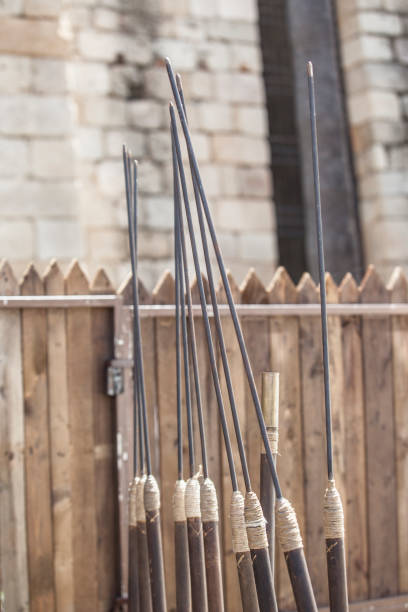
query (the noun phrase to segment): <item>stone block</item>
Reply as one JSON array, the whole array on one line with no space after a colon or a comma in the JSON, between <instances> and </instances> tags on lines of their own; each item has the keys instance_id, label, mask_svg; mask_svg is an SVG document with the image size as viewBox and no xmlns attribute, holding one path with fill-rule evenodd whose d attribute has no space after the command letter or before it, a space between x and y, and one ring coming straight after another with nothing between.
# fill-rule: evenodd
<instances>
[{"instance_id":1,"label":"stone block","mask_svg":"<svg viewBox=\"0 0 408 612\"><path fill-rule=\"evenodd\" d=\"M358 92L375 89L379 90L383 89L400 92L408 90L408 66L402 66L395 63L365 63L352 67L347 73L347 88L350 95L354 94Z\"/></svg>"},{"instance_id":2,"label":"stone block","mask_svg":"<svg viewBox=\"0 0 408 612\"><path fill-rule=\"evenodd\" d=\"M202 132L193 132L191 136L193 144L196 157L199 162L205 162L210 160L211 156L211 150L210 139L208 135Z\"/></svg>"},{"instance_id":3,"label":"stone block","mask_svg":"<svg viewBox=\"0 0 408 612\"><path fill-rule=\"evenodd\" d=\"M22 14L24 6L24 0L2 0L0 7L0 16L7 16L18 15Z\"/></svg>"},{"instance_id":4,"label":"stone block","mask_svg":"<svg viewBox=\"0 0 408 612\"><path fill-rule=\"evenodd\" d=\"M78 194L76 186L72 180L68 181L41 181L12 179L14 180L0 180L0 194L2 215L9 217L40 217L44 216L53 217L69 216L76 207Z\"/></svg>"},{"instance_id":5,"label":"stone block","mask_svg":"<svg viewBox=\"0 0 408 612\"><path fill-rule=\"evenodd\" d=\"M35 253L34 232L32 223L27 220L14 220L2 219L0 226L0 257L11 260L21 259L30 260L34 257Z\"/></svg>"},{"instance_id":6,"label":"stone block","mask_svg":"<svg viewBox=\"0 0 408 612\"><path fill-rule=\"evenodd\" d=\"M399 61L405 64L408 64L408 38L402 38L395 41L395 49L397 57Z\"/></svg>"},{"instance_id":7,"label":"stone block","mask_svg":"<svg viewBox=\"0 0 408 612\"><path fill-rule=\"evenodd\" d=\"M200 102L197 106L197 119L199 127L204 131L215 132L231 131L233 127L233 110L230 105L223 103L212 102Z\"/></svg>"},{"instance_id":8,"label":"stone block","mask_svg":"<svg viewBox=\"0 0 408 612\"><path fill-rule=\"evenodd\" d=\"M272 202L268 200L230 199L218 201L215 213L217 226L220 230L239 231L251 232L260 230L266 232L274 230L274 219Z\"/></svg>"},{"instance_id":9,"label":"stone block","mask_svg":"<svg viewBox=\"0 0 408 612\"><path fill-rule=\"evenodd\" d=\"M119 65L115 66L111 66L109 71L111 83L110 88L111 93L118 97L122 97L128 99L134 99L140 91L142 82L142 75L140 70L137 66L123 65Z\"/></svg>"},{"instance_id":10,"label":"stone block","mask_svg":"<svg viewBox=\"0 0 408 612\"><path fill-rule=\"evenodd\" d=\"M127 238L126 231L122 229L117 229L101 228L99 229L91 229L89 236L89 248L90 258L96 261L115 261L128 257L127 248Z\"/></svg>"},{"instance_id":11,"label":"stone block","mask_svg":"<svg viewBox=\"0 0 408 612\"><path fill-rule=\"evenodd\" d=\"M28 58L20 57L9 55L0 55L0 93L18 93L26 91L30 88L32 79L31 76L31 60Z\"/></svg>"},{"instance_id":12,"label":"stone block","mask_svg":"<svg viewBox=\"0 0 408 612\"><path fill-rule=\"evenodd\" d=\"M265 198L272 196L272 175L269 167L259 167L255 166L250 168L237 168L236 175L237 173L237 182L240 196L241 195L252 198L258 197Z\"/></svg>"},{"instance_id":13,"label":"stone block","mask_svg":"<svg viewBox=\"0 0 408 612\"><path fill-rule=\"evenodd\" d=\"M388 165L388 158L386 148L382 144L378 143L372 146L356 158L358 174L362 175L386 169Z\"/></svg>"},{"instance_id":14,"label":"stone block","mask_svg":"<svg viewBox=\"0 0 408 612\"><path fill-rule=\"evenodd\" d=\"M170 160L172 155L171 148L171 142L170 131L159 131L149 133L148 140L148 148L150 155L151 159L158 162Z\"/></svg>"},{"instance_id":15,"label":"stone block","mask_svg":"<svg viewBox=\"0 0 408 612\"><path fill-rule=\"evenodd\" d=\"M86 29L90 26L91 22L92 9L86 6L70 6L69 11L69 19L72 30L75 31Z\"/></svg>"},{"instance_id":16,"label":"stone block","mask_svg":"<svg viewBox=\"0 0 408 612\"><path fill-rule=\"evenodd\" d=\"M195 17L202 18L209 18L217 16L217 0L206 0L204 3L203 0L190 0L190 14Z\"/></svg>"},{"instance_id":17,"label":"stone block","mask_svg":"<svg viewBox=\"0 0 408 612\"><path fill-rule=\"evenodd\" d=\"M158 10L158 14L163 15L174 17L175 16L181 16L189 14L189 0L157 0L158 4L157 8Z\"/></svg>"},{"instance_id":18,"label":"stone block","mask_svg":"<svg viewBox=\"0 0 408 612\"><path fill-rule=\"evenodd\" d=\"M24 11L27 16L40 17L55 18L59 16L61 8L61 4L60 0L25 0Z\"/></svg>"},{"instance_id":19,"label":"stone block","mask_svg":"<svg viewBox=\"0 0 408 612\"><path fill-rule=\"evenodd\" d=\"M35 230L37 250L37 257L44 260L48 260L52 258L60 258L65 259L78 258L82 257L83 251L81 243L80 227L77 221L70 219L62 219L58 220L52 219L42 219L36 221L36 226Z\"/></svg>"},{"instance_id":20,"label":"stone block","mask_svg":"<svg viewBox=\"0 0 408 612\"><path fill-rule=\"evenodd\" d=\"M408 145L405 144L402 146L390 148L390 164L392 169L404 169L408 168Z\"/></svg>"},{"instance_id":21,"label":"stone block","mask_svg":"<svg viewBox=\"0 0 408 612\"><path fill-rule=\"evenodd\" d=\"M212 198L217 197L221 194L220 181L219 170L217 165L211 164L200 164L200 172L203 183L207 196Z\"/></svg>"},{"instance_id":22,"label":"stone block","mask_svg":"<svg viewBox=\"0 0 408 612\"><path fill-rule=\"evenodd\" d=\"M56 20L33 20L25 19L5 18L0 20L0 54L13 54L25 56L40 57L67 57L70 53L72 49L72 42L67 31L60 27Z\"/></svg>"},{"instance_id":23,"label":"stone block","mask_svg":"<svg viewBox=\"0 0 408 612\"><path fill-rule=\"evenodd\" d=\"M102 158L103 152L103 143L101 130L99 128L87 127L80 127L76 132L76 137L74 141L74 148L75 154L79 159L84 160L94 161Z\"/></svg>"},{"instance_id":24,"label":"stone block","mask_svg":"<svg viewBox=\"0 0 408 612\"><path fill-rule=\"evenodd\" d=\"M150 98L168 102L169 98L171 95L171 91L166 71L163 66L158 67L154 65L154 67L146 69L143 74L143 90L145 97L150 97Z\"/></svg>"},{"instance_id":25,"label":"stone block","mask_svg":"<svg viewBox=\"0 0 408 612\"><path fill-rule=\"evenodd\" d=\"M114 128L112 127L121 127L126 125L126 103L123 101L118 99L102 97L88 97L81 102L80 111L81 118L83 122L89 125Z\"/></svg>"},{"instance_id":26,"label":"stone block","mask_svg":"<svg viewBox=\"0 0 408 612\"><path fill-rule=\"evenodd\" d=\"M118 198L124 193L125 188L123 166L122 160L113 161L112 159L108 161L102 161L102 163L98 164L96 173L97 175L97 184L103 196Z\"/></svg>"},{"instance_id":27,"label":"stone block","mask_svg":"<svg viewBox=\"0 0 408 612\"><path fill-rule=\"evenodd\" d=\"M127 114L129 122L132 126L142 129L158 129L164 125L164 115L165 111L162 104L151 100L135 100L127 104Z\"/></svg>"},{"instance_id":28,"label":"stone block","mask_svg":"<svg viewBox=\"0 0 408 612\"><path fill-rule=\"evenodd\" d=\"M257 21L258 17L257 6L255 0L235 0L232 2L229 0L219 0L217 4L218 16L222 19L227 19L239 21L250 22L252 23Z\"/></svg>"},{"instance_id":29,"label":"stone block","mask_svg":"<svg viewBox=\"0 0 408 612\"><path fill-rule=\"evenodd\" d=\"M345 40L342 46L342 51L343 67L348 68L367 61L388 61L393 59L393 52L390 39L385 37L368 35L362 35L355 38Z\"/></svg>"},{"instance_id":30,"label":"stone block","mask_svg":"<svg viewBox=\"0 0 408 612\"><path fill-rule=\"evenodd\" d=\"M240 72L245 72L262 73L263 66L260 46L256 45L251 45L237 44L233 43L231 47L231 69Z\"/></svg>"},{"instance_id":31,"label":"stone block","mask_svg":"<svg viewBox=\"0 0 408 612\"><path fill-rule=\"evenodd\" d=\"M69 83L69 90L78 94L101 95L107 94L110 89L110 76L108 67L104 63L86 62L76 62L69 65L68 71Z\"/></svg>"},{"instance_id":32,"label":"stone block","mask_svg":"<svg viewBox=\"0 0 408 612\"><path fill-rule=\"evenodd\" d=\"M222 40L258 44L259 38L258 24L225 19L217 19L215 20L211 20L208 25L208 36L209 40Z\"/></svg>"},{"instance_id":33,"label":"stone block","mask_svg":"<svg viewBox=\"0 0 408 612\"><path fill-rule=\"evenodd\" d=\"M408 131L403 121L376 120L371 122L353 126L351 132L352 143L355 154L359 154L363 152L368 148L377 143L390 144L396 144L404 141Z\"/></svg>"},{"instance_id":34,"label":"stone block","mask_svg":"<svg viewBox=\"0 0 408 612\"><path fill-rule=\"evenodd\" d=\"M105 30L115 30L119 29L120 23L120 14L116 11L103 8L97 8L94 12L94 23L95 27Z\"/></svg>"},{"instance_id":35,"label":"stone block","mask_svg":"<svg viewBox=\"0 0 408 612\"><path fill-rule=\"evenodd\" d=\"M63 179L67 179L74 176L74 166L73 145L71 140L59 140L48 139L44 140L33 140L30 144L30 163L33 176L44 179L58 178Z\"/></svg>"},{"instance_id":36,"label":"stone block","mask_svg":"<svg viewBox=\"0 0 408 612\"><path fill-rule=\"evenodd\" d=\"M274 232L245 232L239 235L239 257L245 262L254 262L275 259L277 258L277 247L276 236Z\"/></svg>"},{"instance_id":37,"label":"stone block","mask_svg":"<svg viewBox=\"0 0 408 612\"><path fill-rule=\"evenodd\" d=\"M174 206L172 197L160 196L155 197L146 197L141 204L140 210L141 218L140 220L142 225L154 230L172 230L174 221Z\"/></svg>"},{"instance_id":38,"label":"stone block","mask_svg":"<svg viewBox=\"0 0 408 612\"><path fill-rule=\"evenodd\" d=\"M364 178L360 182L360 191L363 199L371 199L375 197L382 197L408 195L408 177L404 171L398 170L390 170L370 175Z\"/></svg>"},{"instance_id":39,"label":"stone block","mask_svg":"<svg viewBox=\"0 0 408 612\"><path fill-rule=\"evenodd\" d=\"M217 236L221 251L224 257L229 261L229 260L238 258L239 254L239 241L240 237L239 233L228 232L224 231L225 232L218 232Z\"/></svg>"},{"instance_id":40,"label":"stone block","mask_svg":"<svg viewBox=\"0 0 408 612\"><path fill-rule=\"evenodd\" d=\"M192 70L196 67L196 50L195 45L183 40L167 39L163 39L154 41L153 48L156 57L162 60L167 57L170 57L175 70L177 71ZM162 72L165 73L164 67Z\"/></svg>"},{"instance_id":41,"label":"stone block","mask_svg":"<svg viewBox=\"0 0 408 612\"><path fill-rule=\"evenodd\" d=\"M197 57L198 55L198 64L200 68L215 72L220 71L227 71L231 68L232 56L230 45L226 43L214 41L207 41L198 45Z\"/></svg>"},{"instance_id":42,"label":"stone block","mask_svg":"<svg viewBox=\"0 0 408 612\"><path fill-rule=\"evenodd\" d=\"M236 126L241 133L257 136L266 136L268 133L268 129L266 109L264 107L246 106L239 106L236 110Z\"/></svg>"},{"instance_id":43,"label":"stone block","mask_svg":"<svg viewBox=\"0 0 408 612\"><path fill-rule=\"evenodd\" d=\"M408 6L405 0L383 0L384 6L385 9L392 12L404 13L408 13Z\"/></svg>"},{"instance_id":44,"label":"stone block","mask_svg":"<svg viewBox=\"0 0 408 612\"><path fill-rule=\"evenodd\" d=\"M268 146L266 140L236 135L228 135L218 134L213 136L213 148L215 159L222 162L247 164L252 166L265 165L269 164L270 155Z\"/></svg>"},{"instance_id":45,"label":"stone block","mask_svg":"<svg viewBox=\"0 0 408 612\"><path fill-rule=\"evenodd\" d=\"M241 195L241 190L239 182L238 169L235 165L224 165L218 164L218 168L219 172L221 193L223 196L232 197Z\"/></svg>"},{"instance_id":46,"label":"stone block","mask_svg":"<svg viewBox=\"0 0 408 612\"><path fill-rule=\"evenodd\" d=\"M125 59L138 65L146 65L152 60L152 51L150 46L146 40L132 36L117 32L106 32L91 30L85 30L79 34L78 39L79 51L82 56L87 59L111 62L116 60L120 57Z\"/></svg>"},{"instance_id":47,"label":"stone block","mask_svg":"<svg viewBox=\"0 0 408 612\"><path fill-rule=\"evenodd\" d=\"M228 102L260 105L264 104L264 88L263 81L260 75L241 73L219 73L214 75L215 81L215 88L216 96L219 100Z\"/></svg>"},{"instance_id":48,"label":"stone block","mask_svg":"<svg viewBox=\"0 0 408 612\"><path fill-rule=\"evenodd\" d=\"M134 157L139 157L145 154L145 136L143 133L133 130L125 129L127 130L111 130L105 133L105 146L104 151L106 156L111 157L122 157L122 145L126 144Z\"/></svg>"},{"instance_id":49,"label":"stone block","mask_svg":"<svg viewBox=\"0 0 408 612\"><path fill-rule=\"evenodd\" d=\"M398 97L395 93L383 91L372 90L364 93L352 95L349 99L349 108L351 123L357 124L378 119L392 120L397 121L400 117L400 106Z\"/></svg>"},{"instance_id":50,"label":"stone block","mask_svg":"<svg viewBox=\"0 0 408 612\"><path fill-rule=\"evenodd\" d=\"M172 258L173 240L171 235L168 231L163 232L155 231L145 228L140 234L138 241L139 257L153 259Z\"/></svg>"},{"instance_id":51,"label":"stone block","mask_svg":"<svg viewBox=\"0 0 408 612\"><path fill-rule=\"evenodd\" d=\"M18 139L12 139L0 138L0 145L1 154L0 159L0 175L3 177L21 177L25 175L29 167L28 164L28 145L26 141Z\"/></svg>"},{"instance_id":52,"label":"stone block","mask_svg":"<svg viewBox=\"0 0 408 612\"><path fill-rule=\"evenodd\" d=\"M76 109L74 103L69 99L62 97L45 97L26 94L27 95L10 95L6 97L0 97L0 130L3 134L35 136L56 135L66 134L70 132L76 113Z\"/></svg>"},{"instance_id":53,"label":"stone block","mask_svg":"<svg viewBox=\"0 0 408 612\"><path fill-rule=\"evenodd\" d=\"M371 225L370 232L365 237L367 251L370 257L370 261L378 261L390 259L396 262L402 262L408 260L408 243L406 239L406 223L407 219L405 216L403 224L400 219L380 219Z\"/></svg>"},{"instance_id":54,"label":"stone block","mask_svg":"<svg viewBox=\"0 0 408 612\"><path fill-rule=\"evenodd\" d=\"M37 93L65 94L68 90L69 72L69 64L64 60L43 59L37 58L32 60L32 68L33 90Z\"/></svg>"},{"instance_id":55,"label":"stone block","mask_svg":"<svg viewBox=\"0 0 408 612\"><path fill-rule=\"evenodd\" d=\"M142 160L139 164L138 168L139 184L139 188L141 193L150 194L156 194L161 193L162 189L162 175L160 167L147 160Z\"/></svg>"},{"instance_id":56,"label":"stone block","mask_svg":"<svg viewBox=\"0 0 408 612\"><path fill-rule=\"evenodd\" d=\"M183 79L183 84L185 93L188 99L199 100L214 100L214 88L215 86L214 75L207 71L201 71L199 70L187 75Z\"/></svg>"},{"instance_id":57,"label":"stone block","mask_svg":"<svg viewBox=\"0 0 408 612\"><path fill-rule=\"evenodd\" d=\"M358 31L363 33L380 34L390 36L397 36L401 34L403 30L403 26L402 21L398 15L388 13L372 11L359 12L356 16Z\"/></svg>"}]
</instances>

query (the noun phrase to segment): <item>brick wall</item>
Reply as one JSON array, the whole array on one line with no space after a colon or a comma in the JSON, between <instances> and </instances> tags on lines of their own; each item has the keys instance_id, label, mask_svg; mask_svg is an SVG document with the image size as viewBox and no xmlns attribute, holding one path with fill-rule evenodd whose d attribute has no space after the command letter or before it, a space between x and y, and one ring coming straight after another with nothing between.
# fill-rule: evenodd
<instances>
[{"instance_id":1,"label":"brick wall","mask_svg":"<svg viewBox=\"0 0 408 612\"><path fill-rule=\"evenodd\" d=\"M276 262L275 222L271 194L266 118L255 0L173 0L7 0L0 5L0 136L4 153L0 160L0 254L23 266L32 258L40 262L55 256L66 261L75 256L86 262L91 275L98 265L104 265L117 282L129 269L121 151L122 142L126 142L140 161L141 275L151 287L166 266L172 265L172 187L167 108L170 90L161 58L170 55L174 68L182 73L194 142L226 261L239 279L252 264L265 279Z\"/></svg>"},{"instance_id":2,"label":"brick wall","mask_svg":"<svg viewBox=\"0 0 408 612\"><path fill-rule=\"evenodd\" d=\"M387 276L395 264L408 266L408 242L407 238L408 208L408 181L407 177L408 155L408 3L404 0L337 0L341 50L346 86L352 142L359 193L359 205L366 261L374 263Z\"/></svg>"}]
</instances>

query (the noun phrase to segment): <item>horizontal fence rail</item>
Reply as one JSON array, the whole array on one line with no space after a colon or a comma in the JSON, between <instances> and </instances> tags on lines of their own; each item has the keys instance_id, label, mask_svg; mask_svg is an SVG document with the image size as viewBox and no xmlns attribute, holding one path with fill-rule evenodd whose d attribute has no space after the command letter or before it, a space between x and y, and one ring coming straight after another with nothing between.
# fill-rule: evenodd
<instances>
[{"instance_id":1,"label":"horizontal fence rail","mask_svg":"<svg viewBox=\"0 0 408 612\"><path fill-rule=\"evenodd\" d=\"M127 492L132 462L132 318L130 278L116 291L103 270L90 282L76 261L64 276L55 261L42 277L32 265L19 283L7 262L0 266L0 508L0 589L4 594L6 611L110 611L126 589L127 563ZM408 588L408 280L399 268L386 286L371 266L359 287L349 274L338 287L328 274L327 286L336 481L344 502L346 526L349 593L354 609L406 609ZM325 485L323 415L323 384L319 289L307 273L295 287L285 270L279 267L267 289L252 270L240 287L230 279L258 388L262 370L280 371L280 432L278 469L285 496L292 501L298 514L313 586L320 606L328 605L321 500ZM153 467L160 480L163 512L163 541L169 611L175 609L172 497L177 474L176 435L174 280L167 272L151 294L140 284L143 345ZM192 289L210 471L219 495L226 610L239 611L241 607L228 517L231 492L227 463L220 433L196 285ZM224 334L254 489L259 492L260 437L224 293L218 292ZM295 609L284 560L277 545L276 576L280 611ZM120 373L121 384L107 391L109 369ZM227 387L220 371L223 395Z\"/></svg>"}]
</instances>

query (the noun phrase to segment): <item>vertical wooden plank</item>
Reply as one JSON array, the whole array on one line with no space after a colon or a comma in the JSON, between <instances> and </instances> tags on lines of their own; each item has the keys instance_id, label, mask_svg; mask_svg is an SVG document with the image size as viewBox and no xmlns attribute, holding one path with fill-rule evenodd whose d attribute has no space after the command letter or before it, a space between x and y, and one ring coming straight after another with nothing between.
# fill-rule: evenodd
<instances>
[{"instance_id":1,"label":"vertical wooden plank","mask_svg":"<svg viewBox=\"0 0 408 612\"><path fill-rule=\"evenodd\" d=\"M0 591L3 592L5 609L20 612L28 612L29 604L25 507L24 468L24 413L21 344L21 323L19 310L0 310L0 386L2 391L0 395L0 449ZM0 268L0 295L7 296L19 294L18 284L9 263L2 261Z\"/></svg>"},{"instance_id":2,"label":"vertical wooden plank","mask_svg":"<svg viewBox=\"0 0 408 612\"><path fill-rule=\"evenodd\" d=\"M280 373L279 439L279 453L277 463L277 469L284 496L290 500L296 511L302 535L305 537L305 510L303 472L303 451L301 397L300 362L299 349L299 321L297 317L277 317L270 317L269 325L271 360L271 369ZM278 304L293 304L297 302L297 290L284 267L279 267L268 289L268 295L269 303ZM276 544L277 556L276 570L278 586L278 603L282 608L294 609L295 605L292 590L285 560L278 544Z\"/></svg>"},{"instance_id":3,"label":"vertical wooden plank","mask_svg":"<svg viewBox=\"0 0 408 612\"><path fill-rule=\"evenodd\" d=\"M117 474L120 563L120 572L121 594L126 595L128 588L128 490L130 481L133 475L133 372L132 368L133 352L132 314L128 306L132 301L132 277L130 273L118 289L118 296L121 300L121 305L116 307L114 321L114 353L115 359L127 360L131 367L123 367L124 391L115 398L116 410L116 452Z\"/></svg>"},{"instance_id":4,"label":"vertical wooden plank","mask_svg":"<svg viewBox=\"0 0 408 612\"><path fill-rule=\"evenodd\" d=\"M324 491L327 484L326 458L323 426L324 422L324 403L321 331L321 322L319 317L303 316L300 320L300 352L303 426L304 438L305 516L306 531L304 533L305 551L311 579L318 604L323 605L328 602L327 571L326 566L322 516ZM318 289L309 274L305 272L297 286L299 303L319 303Z\"/></svg>"},{"instance_id":5,"label":"vertical wooden plank","mask_svg":"<svg viewBox=\"0 0 408 612\"><path fill-rule=\"evenodd\" d=\"M343 398L345 421L345 441L344 445L346 484L346 497L343 501L347 527L346 532L346 552L349 596L352 601L367 599L368 595L367 505L366 494L365 434L362 347L361 338L361 318L354 316L341 318L342 326L343 368L344 375ZM339 292L340 303L358 303L360 299L358 288L351 274L347 274L340 285Z\"/></svg>"},{"instance_id":6,"label":"vertical wooden plank","mask_svg":"<svg viewBox=\"0 0 408 612\"><path fill-rule=\"evenodd\" d=\"M106 392L106 371L108 362L113 356L113 312L111 308L94 308L91 313L93 358L92 363L93 370L92 375L93 428L94 440L96 511L98 551L97 561L99 610L103 612L110 612L112 604L119 592L118 550L116 529L117 521L117 483L115 453L116 433L116 427L113 398L108 396ZM104 270L100 269L92 282L90 290L91 294L113 294L114 290L110 281Z\"/></svg>"},{"instance_id":7,"label":"vertical wooden plank","mask_svg":"<svg viewBox=\"0 0 408 612\"><path fill-rule=\"evenodd\" d=\"M47 380L47 325L45 309L25 308L22 313L23 378L24 382L26 465L26 507L29 577L30 605L31 612L47 610L55 610L52 519L51 482ZM21 287L21 294L26 296L33 295L43 295L44 289L43 284L35 268L31 265L25 273Z\"/></svg>"},{"instance_id":8,"label":"vertical wooden plank","mask_svg":"<svg viewBox=\"0 0 408 612\"><path fill-rule=\"evenodd\" d=\"M53 527L54 537L54 571L56 606L57 610L75 611L73 564L73 539L71 475L71 444L67 379L66 313L65 309L51 308L46 310L47 328L48 374L48 396L50 427L50 443ZM44 277L44 286L46 295L64 295L64 280L62 272L54 260L47 270Z\"/></svg>"},{"instance_id":9,"label":"vertical wooden plank","mask_svg":"<svg viewBox=\"0 0 408 612\"><path fill-rule=\"evenodd\" d=\"M98 608L98 552L96 510L96 495L94 441L94 425L92 395L93 383L93 357L91 312L89 308L69 308L66 314L67 320L67 371L69 412L71 428L72 451L71 474L73 517L74 582L75 586L75 609L84 612L95 612ZM73 262L64 281L67 295L84 295L90 293L88 280L77 262Z\"/></svg>"},{"instance_id":10,"label":"vertical wooden plank","mask_svg":"<svg viewBox=\"0 0 408 612\"><path fill-rule=\"evenodd\" d=\"M232 549L232 539L230 525L230 506L232 491L227 459L223 439L222 439L220 460L222 473L222 492L223 506L220 512L221 520L223 524L222 532L223 536L224 564L224 586L226 597L225 607L229 610L241 610L241 601L235 555ZM245 432L247 424L245 406L245 374L232 320L229 316L222 318L222 329L229 363L237 410L243 436L245 441ZM244 493L244 486L241 467L231 413L229 400L220 356L218 348L218 369L227 422L233 449L233 453L238 481L240 489ZM232 276L228 274L229 281L233 297L236 304L241 302L240 290ZM227 303L225 292L220 282L217 292L217 300L219 304ZM213 332L214 346L218 347L215 330Z\"/></svg>"},{"instance_id":11,"label":"vertical wooden plank","mask_svg":"<svg viewBox=\"0 0 408 612\"><path fill-rule=\"evenodd\" d=\"M398 533L398 567L399 589L401 593L408 591L408 458L408 316L393 316L392 322L393 370L393 380L395 423L395 442L396 470ZM405 275L401 268L396 268L392 276L390 284L390 293L391 301L395 303L408 303L408 283Z\"/></svg>"},{"instance_id":12,"label":"vertical wooden plank","mask_svg":"<svg viewBox=\"0 0 408 612\"><path fill-rule=\"evenodd\" d=\"M345 478L346 476L345 463L345 418L343 400L344 379L341 328L341 321L339 316L330 315L328 318L328 334L329 356L331 408L332 414L333 457L334 475L337 488L340 494L344 509L345 521L347 517L345 508L346 498ZM327 303L331 304L339 303L339 290L331 275L326 272L326 289ZM324 440L326 445L325 430L324 432ZM324 421L322 421L322 426L324 429Z\"/></svg>"},{"instance_id":13,"label":"vertical wooden plank","mask_svg":"<svg viewBox=\"0 0 408 612\"><path fill-rule=\"evenodd\" d=\"M367 457L368 525L369 543L369 597L382 597L396 593L398 589L398 563L395 455L392 377L392 345L390 317L373 317L365 316L363 320L364 377ZM361 302L366 303L388 302L389 295L382 281L372 265L370 266L361 284Z\"/></svg>"},{"instance_id":14,"label":"vertical wooden plank","mask_svg":"<svg viewBox=\"0 0 408 612\"><path fill-rule=\"evenodd\" d=\"M164 509L171 508L174 485L177 478L177 451L176 394L175 375L176 352L175 331L175 317L161 317L156 319L156 353L157 396L159 415L160 439L160 455L161 459L160 472L161 494L161 504ZM176 601L173 536L174 523L172 511L163 511L162 518L163 548L168 608L175 609ZM174 304L174 297L175 287L173 278L168 270L164 275L153 292L153 299L155 304Z\"/></svg>"},{"instance_id":15,"label":"vertical wooden plank","mask_svg":"<svg viewBox=\"0 0 408 612\"><path fill-rule=\"evenodd\" d=\"M270 369L269 323L266 317L243 317L242 326L246 344L259 396L261 398L261 373ZM246 418L246 426L243 430L245 438L248 463L253 490L260 496L260 461L261 437L250 390L247 384L245 390ZM268 302L268 297L265 287L252 268L241 285L241 304L264 304Z\"/></svg>"}]
</instances>

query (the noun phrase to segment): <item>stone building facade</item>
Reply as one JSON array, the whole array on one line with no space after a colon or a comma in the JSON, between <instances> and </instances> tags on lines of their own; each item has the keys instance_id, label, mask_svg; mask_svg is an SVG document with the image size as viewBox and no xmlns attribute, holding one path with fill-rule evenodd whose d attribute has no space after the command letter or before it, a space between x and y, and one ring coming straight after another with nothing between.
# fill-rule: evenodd
<instances>
[{"instance_id":1,"label":"stone building facade","mask_svg":"<svg viewBox=\"0 0 408 612\"><path fill-rule=\"evenodd\" d=\"M129 268L121 146L125 141L139 161L141 277L151 287L165 268L172 264L172 184L168 110L170 91L162 58L168 55L182 76L196 151L218 229L220 243L229 266L240 279L252 265L267 279L277 260L261 58L259 49L256 6L254 0L176 0L4 0L0 5L0 126L2 155L0 162L0 233L1 255L17 263L20 272L30 258L45 263L52 256L66 262L75 256L85 263L91 275L99 265L105 267L117 283Z\"/></svg>"},{"instance_id":2,"label":"stone building facade","mask_svg":"<svg viewBox=\"0 0 408 612\"><path fill-rule=\"evenodd\" d=\"M30 259L44 265L53 256L66 263L75 257L84 262L91 276L99 266L104 266L117 284L129 269L121 146L125 141L139 160L140 176L141 276L150 288L166 267L172 266L172 179L167 105L170 93L162 58L167 55L182 76L196 150L226 262L239 280L252 265L263 279L269 280L279 259L270 155L257 5L256 0L0 0L0 255L11 260L20 274ZM408 118L408 6L406 0L337 0L339 50L345 93L365 263L374 262L385 274L396 263L408 266L408 242L405 238L408 219Z\"/></svg>"}]
</instances>

